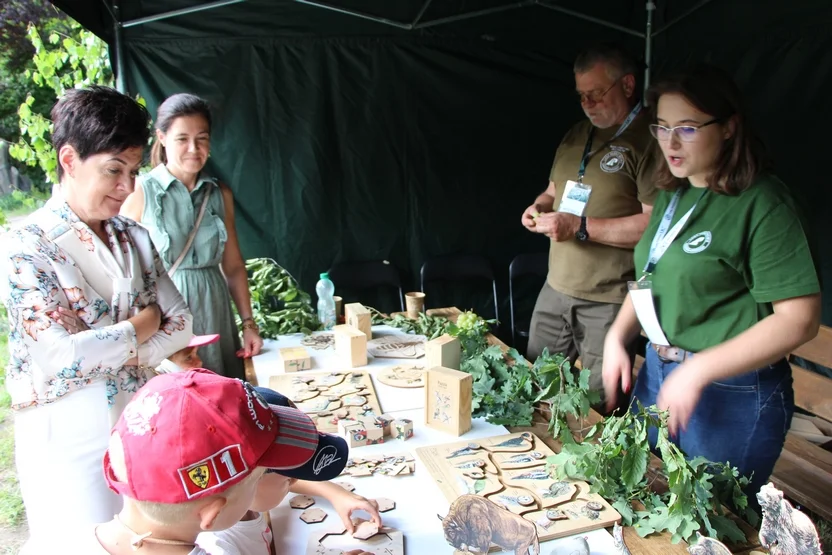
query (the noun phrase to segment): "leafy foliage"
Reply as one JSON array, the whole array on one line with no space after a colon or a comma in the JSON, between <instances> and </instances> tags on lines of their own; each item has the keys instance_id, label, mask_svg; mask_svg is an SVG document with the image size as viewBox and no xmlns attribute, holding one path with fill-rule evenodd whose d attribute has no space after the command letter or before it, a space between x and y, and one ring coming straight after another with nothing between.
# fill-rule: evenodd
<instances>
[{"instance_id":1,"label":"leafy foliage","mask_svg":"<svg viewBox=\"0 0 832 555\"><path fill-rule=\"evenodd\" d=\"M68 35L55 31L49 32L46 43L42 38L41 33L35 25L29 25L27 35L35 50L33 61L35 70L26 70L25 74L36 87L51 89L56 97L60 97L68 88L96 85L113 85L113 74L110 66L107 45L97 37L72 20L67 18ZM52 124L48 118L34 108L36 97L29 93L18 109L21 136L17 143L10 148L10 155L30 166L38 166L45 172L48 182L57 183L57 159L50 140Z\"/></svg>"},{"instance_id":2,"label":"leafy foliage","mask_svg":"<svg viewBox=\"0 0 832 555\"><path fill-rule=\"evenodd\" d=\"M31 60L35 50L27 37L27 29L31 24L43 29L60 29L69 19L49 2L45 0L4 0L0 5L0 49L3 53L4 64L10 72L19 72L25 69Z\"/></svg>"},{"instance_id":3,"label":"leafy foliage","mask_svg":"<svg viewBox=\"0 0 832 555\"><path fill-rule=\"evenodd\" d=\"M316 313L312 305L310 295L301 290L296 280L274 260L266 258L257 258L246 261L246 267L250 276L248 280L253 312L252 316L260 329L260 337L274 339L281 335L296 333L310 333L320 327ZM238 327L242 323L238 315Z\"/></svg>"},{"instance_id":4,"label":"leafy foliage","mask_svg":"<svg viewBox=\"0 0 832 555\"><path fill-rule=\"evenodd\" d=\"M655 532L669 531L674 543L693 540L697 530L710 537L744 542L745 536L733 520L726 515L723 506L729 503L744 513L749 522L756 524L757 516L748 506L747 499L742 490L749 482L747 478L740 477L736 469L726 464L711 462L701 457L688 460L680 449L668 439L667 412L659 412L655 406L645 408L638 403L638 411L607 419L592 429L582 443L564 443L561 452L548 460L558 478L575 478L589 482L593 491L610 500L627 525L632 525L642 537ZM657 428L657 445L668 481L668 490L663 496L653 492L646 476L650 455L648 432L650 428ZM640 502L646 510L634 511L632 501Z\"/></svg>"}]
</instances>

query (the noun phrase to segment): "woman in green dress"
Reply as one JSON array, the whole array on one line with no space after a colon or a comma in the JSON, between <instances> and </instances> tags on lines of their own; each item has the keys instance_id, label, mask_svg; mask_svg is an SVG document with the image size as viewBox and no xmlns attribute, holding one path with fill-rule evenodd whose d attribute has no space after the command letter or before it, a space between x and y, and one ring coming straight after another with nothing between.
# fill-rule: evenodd
<instances>
[{"instance_id":1,"label":"woman in green dress","mask_svg":"<svg viewBox=\"0 0 832 555\"><path fill-rule=\"evenodd\" d=\"M228 377L244 378L244 367L241 359L257 355L263 343L253 319L245 266L240 250L235 228L232 191L227 185L202 173L210 151L211 116L207 103L199 97L188 94L176 94L167 99L159 106L156 122L156 136L151 155L153 170L139 178L135 191L124 204L121 213L146 227L172 279L187 303L193 315L193 330L196 335L219 333L222 339L217 343L204 347L201 352L205 367ZM243 340L241 346L230 302L232 298L243 321Z\"/></svg>"}]
</instances>

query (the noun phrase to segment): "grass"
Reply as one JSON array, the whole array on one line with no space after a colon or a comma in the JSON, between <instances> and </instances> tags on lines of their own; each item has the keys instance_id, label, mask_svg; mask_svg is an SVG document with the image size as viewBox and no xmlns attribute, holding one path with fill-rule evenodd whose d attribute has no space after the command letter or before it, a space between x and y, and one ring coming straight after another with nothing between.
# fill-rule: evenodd
<instances>
[{"instance_id":1,"label":"grass","mask_svg":"<svg viewBox=\"0 0 832 555\"><path fill-rule=\"evenodd\" d=\"M8 327L5 308L0 309L0 526L14 528L22 522L25 514L15 470L14 457L14 435L13 420L10 407L11 399L4 386L6 366L8 362Z\"/></svg>"}]
</instances>

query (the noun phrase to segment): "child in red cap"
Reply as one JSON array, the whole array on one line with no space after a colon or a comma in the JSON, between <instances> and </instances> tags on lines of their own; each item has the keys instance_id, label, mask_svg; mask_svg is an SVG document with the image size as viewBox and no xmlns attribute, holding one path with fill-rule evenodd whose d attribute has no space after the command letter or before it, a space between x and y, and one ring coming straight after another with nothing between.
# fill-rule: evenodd
<instances>
[{"instance_id":1,"label":"child in red cap","mask_svg":"<svg viewBox=\"0 0 832 555\"><path fill-rule=\"evenodd\" d=\"M322 497L329 501L342 520L347 531L352 534L354 526L350 518L353 512L359 510L366 511L377 526L383 526L377 502L348 491L334 483L319 480L322 472L334 475L328 466L334 464L339 473L343 468L337 450L333 447L323 447L317 455L303 466L288 470L268 470L260 480L250 510L237 525L221 532L203 532L197 539L197 544L211 553L222 551L221 544L230 543L245 555L269 555L273 536L261 512L267 512L279 505L289 492L299 494ZM255 386L256 391L271 405L294 408L293 403L286 397L270 389ZM334 437L321 434L322 438ZM365 553L360 550L351 553Z\"/></svg>"},{"instance_id":2,"label":"child in red cap","mask_svg":"<svg viewBox=\"0 0 832 555\"><path fill-rule=\"evenodd\" d=\"M319 434L312 420L298 409L269 405L251 385L236 379L226 378L202 369L159 375L148 382L127 406L112 431L109 448L104 458L104 473L109 486L123 497L124 508L113 520L86 531L80 531L79 538L60 538L60 552L123 555L143 552L174 555L209 555L195 543L200 532L223 530L236 524L251 506L259 480L267 468L288 471L313 463L312 471L305 479L327 480L341 473L348 457L347 445L336 437ZM231 544L220 544L210 555L235 554L240 551ZM314 460L326 460L329 464L315 465Z\"/></svg>"}]
</instances>

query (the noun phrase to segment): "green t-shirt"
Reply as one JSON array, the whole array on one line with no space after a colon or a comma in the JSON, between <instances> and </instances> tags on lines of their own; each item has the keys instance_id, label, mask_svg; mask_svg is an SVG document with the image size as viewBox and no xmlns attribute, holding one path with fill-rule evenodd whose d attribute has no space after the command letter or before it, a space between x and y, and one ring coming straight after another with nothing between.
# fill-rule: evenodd
<instances>
[{"instance_id":1,"label":"green t-shirt","mask_svg":"<svg viewBox=\"0 0 832 555\"><path fill-rule=\"evenodd\" d=\"M698 203L688 222L657 264L651 277L658 318L669 343L689 351L698 352L721 343L743 332L774 312L771 302L818 293L820 287L807 236L794 200L784 184L774 176L761 176L745 191L734 197L707 191ZM656 200L649 225L635 250L636 273L642 276L652 241L674 192L662 191ZM697 202L703 190L688 186L683 194L672 219L670 228Z\"/></svg>"}]
</instances>

